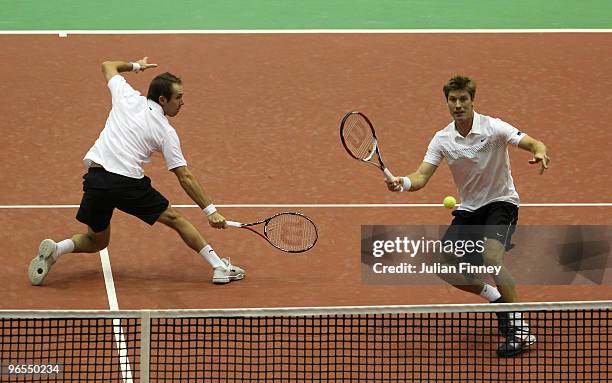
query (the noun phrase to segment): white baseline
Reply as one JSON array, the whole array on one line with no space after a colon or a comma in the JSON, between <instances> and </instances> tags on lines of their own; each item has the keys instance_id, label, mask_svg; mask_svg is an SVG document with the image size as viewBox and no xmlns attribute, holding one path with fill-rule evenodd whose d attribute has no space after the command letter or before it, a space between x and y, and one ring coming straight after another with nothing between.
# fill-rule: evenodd
<instances>
[{"instance_id":1,"label":"white baseline","mask_svg":"<svg viewBox=\"0 0 612 383\"><path fill-rule=\"evenodd\" d=\"M58 35L62 34L69 35L149 35L178 34L455 34L459 33L470 34L513 34L528 33L532 34L537 33L611 33L612 29L582 28L554 29L543 28L541 29L229 29L175 30L0 30L0 35Z\"/></svg>"}]
</instances>

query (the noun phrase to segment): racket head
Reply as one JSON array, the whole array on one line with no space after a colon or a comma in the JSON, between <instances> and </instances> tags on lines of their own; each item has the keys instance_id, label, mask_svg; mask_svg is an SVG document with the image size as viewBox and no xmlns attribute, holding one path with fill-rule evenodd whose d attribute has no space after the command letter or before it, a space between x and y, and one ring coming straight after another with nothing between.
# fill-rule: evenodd
<instances>
[{"instance_id":1,"label":"racket head","mask_svg":"<svg viewBox=\"0 0 612 383\"><path fill-rule=\"evenodd\" d=\"M363 114L357 111L353 111L346 114L343 118L340 125L340 134L342 143L347 152L354 158L359 160L366 161L370 159L376 150L377 141L374 128L369 119Z\"/></svg>"},{"instance_id":2,"label":"racket head","mask_svg":"<svg viewBox=\"0 0 612 383\"><path fill-rule=\"evenodd\" d=\"M296 212L281 212L265 220L264 231L264 236L271 245L283 251L291 253L299 253L307 251L315 245L318 239L318 233L317 228L313 221L304 215Z\"/></svg>"},{"instance_id":3,"label":"racket head","mask_svg":"<svg viewBox=\"0 0 612 383\"><path fill-rule=\"evenodd\" d=\"M357 111L353 111L346 114L343 118L340 125L340 134L342 143L346 151L354 158L376 166L383 170L385 167L379 152L376 134L372 122L362 113Z\"/></svg>"}]
</instances>

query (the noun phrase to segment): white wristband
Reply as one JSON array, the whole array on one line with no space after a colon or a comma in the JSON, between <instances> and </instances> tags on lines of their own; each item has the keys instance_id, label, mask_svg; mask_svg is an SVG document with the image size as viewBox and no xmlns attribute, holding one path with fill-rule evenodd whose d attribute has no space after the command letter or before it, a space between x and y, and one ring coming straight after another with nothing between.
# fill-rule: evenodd
<instances>
[{"instance_id":1,"label":"white wristband","mask_svg":"<svg viewBox=\"0 0 612 383\"><path fill-rule=\"evenodd\" d=\"M216 207L212 204L209 205L203 209L203 212L208 216L216 212L217 211Z\"/></svg>"},{"instance_id":2,"label":"white wristband","mask_svg":"<svg viewBox=\"0 0 612 383\"><path fill-rule=\"evenodd\" d=\"M131 63L132 65L132 71L136 73L138 73L141 69L141 65L138 63L133 62Z\"/></svg>"},{"instance_id":3,"label":"white wristband","mask_svg":"<svg viewBox=\"0 0 612 383\"><path fill-rule=\"evenodd\" d=\"M403 176L405 177L400 177L401 183L402 181L403 191L407 192L410 190L411 186L411 181L409 177Z\"/></svg>"}]
</instances>

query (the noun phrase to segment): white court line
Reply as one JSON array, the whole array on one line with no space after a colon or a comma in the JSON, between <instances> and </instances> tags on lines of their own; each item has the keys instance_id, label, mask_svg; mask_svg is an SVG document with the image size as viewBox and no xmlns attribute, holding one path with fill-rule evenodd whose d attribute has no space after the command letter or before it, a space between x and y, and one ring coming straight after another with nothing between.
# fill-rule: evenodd
<instances>
[{"instance_id":1,"label":"white court line","mask_svg":"<svg viewBox=\"0 0 612 383\"><path fill-rule=\"evenodd\" d=\"M0 30L0 35L58 35L62 34L73 35L152 35L175 34L455 34L459 33L468 34L495 34L546 33L611 33L612 29L576 28L559 29L543 28L541 29L245 29L175 30Z\"/></svg>"},{"instance_id":2,"label":"white court line","mask_svg":"<svg viewBox=\"0 0 612 383\"><path fill-rule=\"evenodd\" d=\"M108 250L107 248L100 250L100 256L103 272L106 289L109 305L109 309L113 311L118 311L119 309L114 283Z\"/></svg>"},{"instance_id":3,"label":"white court line","mask_svg":"<svg viewBox=\"0 0 612 383\"><path fill-rule=\"evenodd\" d=\"M424 203L402 204L394 204L389 204L244 204L214 205L218 207L231 208L310 208L370 208L405 207L409 208L430 207L440 207L444 205L441 203ZM520 207L606 207L604 206L612 207L612 203L527 203L525 204L521 204ZM173 205L171 206L182 208L200 208L196 205Z\"/></svg>"},{"instance_id":4,"label":"white court line","mask_svg":"<svg viewBox=\"0 0 612 383\"><path fill-rule=\"evenodd\" d=\"M433 207L439 207L444 205L441 203L414 203L410 204L386 203L381 203L377 204L219 204L214 206L222 208L410 208ZM520 207L612 207L612 202L590 202L586 203L528 203L520 204ZM57 209L78 208L80 205L0 205L0 209ZM198 205L171 205L177 208L198 208Z\"/></svg>"},{"instance_id":5,"label":"white court line","mask_svg":"<svg viewBox=\"0 0 612 383\"><path fill-rule=\"evenodd\" d=\"M117 349L119 356L120 367L124 383L133 383L132 370L128 355L127 345L125 338L125 334L121 325L121 319L113 319L113 330ZM108 250L106 248L100 251L100 255L109 305L110 311L118 311L119 309L112 273Z\"/></svg>"}]
</instances>

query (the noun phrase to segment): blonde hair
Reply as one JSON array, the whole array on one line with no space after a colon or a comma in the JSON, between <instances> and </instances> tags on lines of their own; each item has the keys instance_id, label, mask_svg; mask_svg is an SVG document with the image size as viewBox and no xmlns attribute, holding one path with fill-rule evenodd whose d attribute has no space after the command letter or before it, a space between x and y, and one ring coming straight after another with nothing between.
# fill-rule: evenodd
<instances>
[{"instance_id":1,"label":"blonde hair","mask_svg":"<svg viewBox=\"0 0 612 383\"><path fill-rule=\"evenodd\" d=\"M464 76L456 75L449 80L444 86L443 89L446 98L447 100L449 95L450 91L462 90L466 90L470 95L472 100L474 100L476 91L476 83L469 78Z\"/></svg>"}]
</instances>

